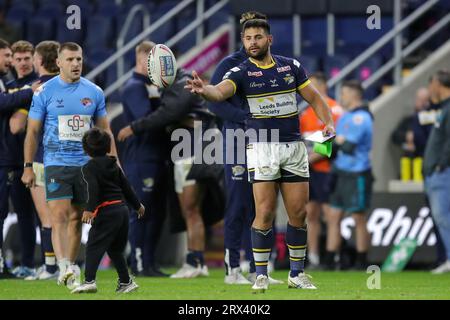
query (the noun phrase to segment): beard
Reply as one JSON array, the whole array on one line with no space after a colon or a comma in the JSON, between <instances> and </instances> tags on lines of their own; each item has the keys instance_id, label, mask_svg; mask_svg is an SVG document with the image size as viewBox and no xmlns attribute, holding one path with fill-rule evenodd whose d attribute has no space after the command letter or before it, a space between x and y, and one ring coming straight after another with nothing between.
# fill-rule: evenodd
<instances>
[{"instance_id":1,"label":"beard","mask_svg":"<svg viewBox=\"0 0 450 320\"><path fill-rule=\"evenodd\" d=\"M265 46L260 48L258 52L256 53L250 53L252 52L248 49L246 49L246 52L248 56L256 60L261 61L267 56L268 52L269 45L268 47L268 45Z\"/></svg>"}]
</instances>

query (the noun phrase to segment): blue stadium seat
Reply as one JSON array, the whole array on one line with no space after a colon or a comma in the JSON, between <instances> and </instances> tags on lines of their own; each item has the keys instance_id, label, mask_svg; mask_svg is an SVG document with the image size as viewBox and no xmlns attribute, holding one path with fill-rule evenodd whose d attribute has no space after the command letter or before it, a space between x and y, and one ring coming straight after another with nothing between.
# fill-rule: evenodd
<instances>
[{"instance_id":1,"label":"blue stadium seat","mask_svg":"<svg viewBox=\"0 0 450 320\"><path fill-rule=\"evenodd\" d=\"M130 0L126 2L124 11L127 11L133 7L135 5L141 4L145 6L146 6L150 13L156 10L157 6L158 6L156 1L142 0Z\"/></svg>"},{"instance_id":2,"label":"blue stadium seat","mask_svg":"<svg viewBox=\"0 0 450 320\"><path fill-rule=\"evenodd\" d=\"M85 62L88 66L90 70L94 69L95 68L107 59L114 53L113 49L100 48L96 47L98 48L90 48L89 52L85 55ZM94 80L94 82L102 88L105 88L106 80L106 70L105 70L97 76Z\"/></svg>"},{"instance_id":3,"label":"blue stadium seat","mask_svg":"<svg viewBox=\"0 0 450 320\"><path fill-rule=\"evenodd\" d=\"M26 20L31 18L33 14L33 8L27 6L21 5L16 5L18 6L14 6L9 9L6 15L6 20L11 21L16 21L20 20L21 21Z\"/></svg>"},{"instance_id":4,"label":"blue stadium seat","mask_svg":"<svg viewBox=\"0 0 450 320\"><path fill-rule=\"evenodd\" d=\"M177 5L178 3L178 1L171 0L167 0L160 3L159 3L151 17L153 22L155 21L165 14L171 9Z\"/></svg>"},{"instance_id":5,"label":"blue stadium seat","mask_svg":"<svg viewBox=\"0 0 450 320\"><path fill-rule=\"evenodd\" d=\"M114 1L109 1L107 2L103 2L98 5L96 12L97 15L108 17L115 17L121 13L121 7L113 2Z\"/></svg>"},{"instance_id":6,"label":"blue stadium seat","mask_svg":"<svg viewBox=\"0 0 450 320\"><path fill-rule=\"evenodd\" d=\"M367 60L359 67L358 66L356 78L360 80L361 81L363 81L367 79L380 68L382 64L382 60L381 56L373 56Z\"/></svg>"},{"instance_id":7,"label":"blue stadium seat","mask_svg":"<svg viewBox=\"0 0 450 320\"><path fill-rule=\"evenodd\" d=\"M229 11L221 9L208 20L207 19L206 26L206 31L209 33L213 32L219 28L221 26L229 22Z\"/></svg>"},{"instance_id":8,"label":"blue stadium seat","mask_svg":"<svg viewBox=\"0 0 450 320\"><path fill-rule=\"evenodd\" d=\"M379 54L378 56L373 56L363 63L357 70L355 78L362 82L368 79L372 75L381 67L382 63L382 58ZM383 80L379 80L370 87L365 90L365 97L370 100L374 98L379 94L380 88L383 83Z\"/></svg>"},{"instance_id":9,"label":"blue stadium seat","mask_svg":"<svg viewBox=\"0 0 450 320\"><path fill-rule=\"evenodd\" d=\"M66 22L66 18L65 17L63 18L58 20L57 25L56 36L56 40L62 43L67 42L75 42L81 45L83 45L84 36L84 32L86 28L76 29L71 30L67 28ZM82 25L83 27L83 22Z\"/></svg>"},{"instance_id":10,"label":"blue stadium seat","mask_svg":"<svg viewBox=\"0 0 450 320\"><path fill-rule=\"evenodd\" d=\"M392 29L393 25L393 21L391 17L381 17L381 29L375 29L371 30L367 28L366 21L367 17L355 17L340 17L336 18L335 28L336 32L336 52L340 52L349 54L353 57L374 43L386 33ZM379 51L388 56L392 51L392 45L387 45ZM354 52L348 51L350 50L355 50Z\"/></svg>"},{"instance_id":11,"label":"blue stadium seat","mask_svg":"<svg viewBox=\"0 0 450 320\"><path fill-rule=\"evenodd\" d=\"M91 49L86 57L86 62L89 66L89 67L93 69L99 65L107 59L113 54L114 54L114 50L113 49L101 48L91 48Z\"/></svg>"},{"instance_id":12,"label":"blue stadium seat","mask_svg":"<svg viewBox=\"0 0 450 320\"><path fill-rule=\"evenodd\" d=\"M81 13L85 17L87 17L95 13L95 8L94 4L91 1L87 0L67 0L66 2L67 6L65 7L67 7L71 5L78 5L76 6L80 7ZM66 12L67 8L65 8L64 12Z\"/></svg>"},{"instance_id":13,"label":"blue stadium seat","mask_svg":"<svg viewBox=\"0 0 450 320\"><path fill-rule=\"evenodd\" d=\"M103 16L92 16L87 19L86 24L88 30L86 35L85 44L88 48L95 47L111 47L113 38L115 31L114 21L113 20Z\"/></svg>"},{"instance_id":14,"label":"blue stadium seat","mask_svg":"<svg viewBox=\"0 0 450 320\"><path fill-rule=\"evenodd\" d=\"M274 54L291 57L293 53L293 26L291 18L286 18L282 19L270 19L271 32L273 36L273 43L270 51Z\"/></svg>"},{"instance_id":15,"label":"blue stadium seat","mask_svg":"<svg viewBox=\"0 0 450 320\"><path fill-rule=\"evenodd\" d=\"M327 23L326 18L311 17L301 19L301 25L302 53L309 55L316 55L323 58L326 54L327 36Z\"/></svg>"},{"instance_id":16,"label":"blue stadium seat","mask_svg":"<svg viewBox=\"0 0 450 320\"><path fill-rule=\"evenodd\" d=\"M143 15L139 14L132 21L132 22L125 37L125 43L129 42L132 39L143 31L143 27L142 16ZM118 37L125 23L127 15L126 14L122 14L116 19L117 31L116 33Z\"/></svg>"},{"instance_id":17,"label":"blue stadium seat","mask_svg":"<svg viewBox=\"0 0 450 320\"><path fill-rule=\"evenodd\" d=\"M324 71L327 78L328 79L332 78L338 74L350 61L350 59L348 56L340 55L336 55L332 56L326 56L324 60ZM352 79L352 76L347 77Z\"/></svg>"},{"instance_id":18,"label":"blue stadium seat","mask_svg":"<svg viewBox=\"0 0 450 320\"><path fill-rule=\"evenodd\" d=\"M25 39L26 37L24 30L25 32L25 25L24 21L20 20L8 20L8 25L9 25L14 28L17 32L17 37L18 35L19 39Z\"/></svg>"},{"instance_id":19,"label":"blue stadium seat","mask_svg":"<svg viewBox=\"0 0 450 320\"><path fill-rule=\"evenodd\" d=\"M35 16L39 17L56 20L64 16L66 16L66 9L61 3L55 2L54 3L50 3L43 6L38 9Z\"/></svg>"},{"instance_id":20,"label":"blue stadium seat","mask_svg":"<svg viewBox=\"0 0 450 320\"><path fill-rule=\"evenodd\" d=\"M45 40L54 39L55 37L55 30L53 21L43 18L39 17L35 17L30 19L27 23L27 40L36 45L40 42Z\"/></svg>"},{"instance_id":21,"label":"blue stadium seat","mask_svg":"<svg viewBox=\"0 0 450 320\"><path fill-rule=\"evenodd\" d=\"M10 4L9 2L10 7L25 6L33 9L35 8L35 4L34 0L10 0ZM0 1L0 3L3 2L8 2L6 1Z\"/></svg>"},{"instance_id":22,"label":"blue stadium seat","mask_svg":"<svg viewBox=\"0 0 450 320\"><path fill-rule=\"evenodd\" d=\"M194 47L196 43L196 33L197 32L193 31L184 36L183 38L179 40L177 44L175 44L175 47L179 54L181 54L185 53ZM164 43L166 41L162 41L165 39L160 39L162 40L156 42L160 43ZM182 22L185 23L187 22Z\"/></svg>"},{"instance_id":23,"label":"blue stadium seat","mask_svg":"<svg viewBox=\"0 0 450 320\"><path fill-rule=\"evenodd\" d=\"M47 5L55 3L55 1L53 0L36 0L37 5L38 9L40 7L47 6Z\"/></svg>"},{"instance_id":24,"label":"blue stadium seat","mask_svg":"<svg viewBox=\"0 0 450 320\"><path fill-rule=\"evenodd\" d=\"M176 33L181 31L196 19L196 15L195 11L191 9L192 10L185 10L184 12L177 16L177 23ZM175 45L179 53L184 53L193 47L196 43L196 34L195 30L186 35ZM170 36L168 27L166 27L164 31L166 32L165 37L160 40L168 39Z\"/></svg>"},{"instance_id":25,"label":"blue stadium seat","mask_svg":"<svg viewBox=\"0 0 450 320\"><path fill-rule=\"evenodd\" d=\"M299 56L301 57L296 57L296 58L300 63L306 71L308 75L309 74L316 72L320 70L320 62L318 57L314 56L304 55Z\"/></svg>"}]
</instances>

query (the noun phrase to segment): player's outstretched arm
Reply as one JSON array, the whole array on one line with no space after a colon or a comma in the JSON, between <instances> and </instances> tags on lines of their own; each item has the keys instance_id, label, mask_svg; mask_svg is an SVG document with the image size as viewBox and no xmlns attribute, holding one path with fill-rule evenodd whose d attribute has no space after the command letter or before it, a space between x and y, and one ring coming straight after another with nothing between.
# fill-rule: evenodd
<instances>
[{"instance_id":1,"label":"player's outstretched arm","mask_svg":"<svg viewBox=\"0 0 450 320\"><path fill-rule=\"evenodd\" d=\"M205 85L201 79L195 71L192 72L193 80L189 79L186 84L184 88L191 91L193 93L201 95L204 99L210 101L215 102L219 102L224 101L229 98L233 96L235 92L233 84L229 81L225 80L214 86L212 85Z\"/></svg>"},{"instance_id":2,"label":"player's outstretched arm","mask_svg":"<svg viewBox=\"0 0 450 320\"><path fill-rule=\"evenodd\" d=\"M299 94L311 105L314 111L318 117L325 125L323 132L324 136L329 135L335 135L335 129L333 120L331 112L329 107L326 102L314 86L311 83L299 90Z\"/></svg>"}]
</instances>

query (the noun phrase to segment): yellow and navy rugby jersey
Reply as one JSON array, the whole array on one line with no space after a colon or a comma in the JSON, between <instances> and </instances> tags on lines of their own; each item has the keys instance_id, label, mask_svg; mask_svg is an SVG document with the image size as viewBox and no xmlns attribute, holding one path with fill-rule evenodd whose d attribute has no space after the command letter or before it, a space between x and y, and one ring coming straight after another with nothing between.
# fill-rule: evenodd
<instances>
[{"instance_id":1,"label":"yellow and navy rugby jersey","mask_svg":"<svg viewBox=\"0 0 450 320\"><path fill-rule=\"evenodd\" d=\"M267 66L259 66L256 61L250 58L246 60L237 67L231 69L224 76L223 80L229 80L233 85L235 90L235 94L241 96L245 102L249 117L247 121L247 129L254 129L258 134L260 129L269 130L268 135L268 141L274 141L275 137L270 138L270 130L278 130L279 140L281 142L297 141L301 139L298 120L297 94L297 90L306 87L310 82L304 69L297 60L281 56L272 55L272 63ZM264 135L258 135L257 141L264 141ZM250 135L250 142L255 142Z\"/></svg>"}]
</instances>

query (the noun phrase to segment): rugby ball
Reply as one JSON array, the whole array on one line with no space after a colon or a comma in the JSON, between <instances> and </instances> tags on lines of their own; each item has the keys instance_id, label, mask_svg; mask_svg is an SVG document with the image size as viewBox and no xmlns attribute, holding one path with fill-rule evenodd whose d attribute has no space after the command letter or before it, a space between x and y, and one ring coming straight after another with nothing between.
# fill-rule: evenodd
<instances>
[{"instance_id":1,"label":"rugby ball","mask_svg":"<svg viewBox=\"0 0 450 320\"><path fill-rule=\"evenodd\" d=\"M177 69L177 65L175 57L170 48L163 44L156 44L152 49L148 57L148 75L153 84L154 84L160 88L165 88L170 86L174 82L176 74Z\"/></svg>"}]
</instances>

